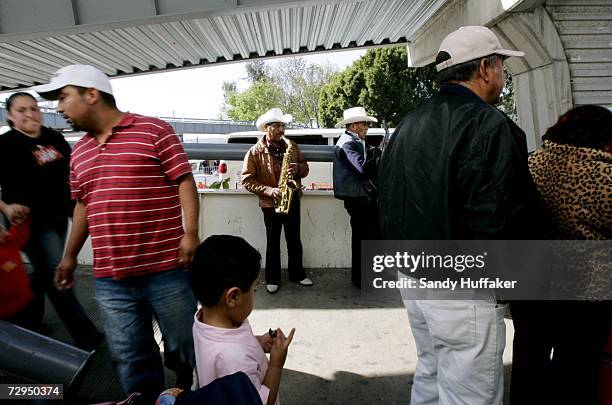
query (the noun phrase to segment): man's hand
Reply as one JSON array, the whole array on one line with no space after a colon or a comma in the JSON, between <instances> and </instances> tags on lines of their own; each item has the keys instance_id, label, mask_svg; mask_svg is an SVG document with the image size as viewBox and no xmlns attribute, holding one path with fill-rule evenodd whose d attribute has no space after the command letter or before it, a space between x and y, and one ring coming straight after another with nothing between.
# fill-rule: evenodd
<instances>
[{"instance_id":1,"label":"man's hand","mask_svg":"<svg viewBox=\"0 0 612 405\"><path fill-rule=\"evenodd\" d=\"M180 242L179 249L179 262L186 268L190 265L194 257L195 251L200 243L199 237L197 234L189 233L185 233L182 238Z\"/></svg>"},{"instance_id":2,"label":"man's hand","mask_svg":"<svg viewBox=\"0 0 612 405\"><path fill-rule=\"evenodd\" d=\"M269 196L276 200L280 197L280 189L278 188L273 188L270 192Z\"/></svg>"},{"instance_id":3,"label":"man's hand","mask_svg":"<svg viewBox=\"0 0 612 405\"><path fill-rule=\"evenodd\" d=\"M57 267L55 271L54 280L56 288L61 291L62 290L71 289L74 285L74 281L73 274L75 270L77 265L77 261L75 257L69 256L64 256L62 260Z\"/></svg>"},{"instance_id":4,"label":"man's hand","mask_svg":"<svg viewBox=\"0 0 612 405\"><path fill-rule=\"evenodd\" d=\"M30 209L26 206L19 204L10 204L6 206L4 213L12 224L16 225L20 225L26 221L30 214Z\"/></svg>"},{"instance_id":5,"label":"man's hand","mask_svg":"<svg viewBox=\"0 0 612 405\"><path fill-rule=\"evenodd\" d=\"M288 174L293 177L294 176L299 172L299 164L297 163L290 163L289 166L288 170Z\"/></svg>"}]
</instances>

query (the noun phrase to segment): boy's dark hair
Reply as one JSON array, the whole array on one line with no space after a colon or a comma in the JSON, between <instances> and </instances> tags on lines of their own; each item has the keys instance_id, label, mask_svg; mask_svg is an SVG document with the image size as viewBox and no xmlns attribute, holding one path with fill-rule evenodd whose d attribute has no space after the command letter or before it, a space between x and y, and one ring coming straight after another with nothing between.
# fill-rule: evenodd
<instances>
[{"instance_id":1,"label":"boy's dark hair","mask_svg":"<svg viewBox=\"0 0 612 405\"><path fill-rule=\"evenodd\" d=\"M239 287L243 292L247 292L259 275L261 264L261 256L259 252L241 237L229 235L213 235L208 238L196 249L194 259L190 266L189 282L196 298L204 307L212 307L218 303L224 291L232 287Z\"/></svg>"},{"instance_id":2,"label":"boy's dark hair","mask_svg":"<svg viewBox=\"0 0 612 405\"><path fill-rule=\"evenodd\" d=\"M7 98L5 102L6 110L10 111L16 98L21 97L28 97L35 101L36 103L36 99L32 94L25 92L16 92ZM14 124L13 124L12 120L11 120L7 118L6 121L9 126L9 127L13 128Z\"/></svg>"}]
</instances>

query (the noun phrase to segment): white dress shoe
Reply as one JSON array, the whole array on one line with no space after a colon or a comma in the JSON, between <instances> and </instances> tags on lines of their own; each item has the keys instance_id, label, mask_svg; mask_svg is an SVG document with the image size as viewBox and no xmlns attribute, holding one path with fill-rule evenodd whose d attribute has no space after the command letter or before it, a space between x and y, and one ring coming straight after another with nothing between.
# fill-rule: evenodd
<instances>
[{"instance_id":1,"label":"white dress shoe","mask_svg":"<svg viewBox=\"0 0 612 405\"><path fill-rule=\"evenodd\" d=\"M271 294L272 294L276 293L279 289L279 285L273 284L267 284L266 287L267 292Z\"/></svg>"},{"instance_id":2,"label":"white dress shoe","mask_svg":"<svg viewBox=\"0 0 612 405\"><path fill-rule=\"evenodd\" d=\"M312 280L308 278L305 278L298 282L302 286L313 286L313 282Z\"/></svg>"}]
</instances>

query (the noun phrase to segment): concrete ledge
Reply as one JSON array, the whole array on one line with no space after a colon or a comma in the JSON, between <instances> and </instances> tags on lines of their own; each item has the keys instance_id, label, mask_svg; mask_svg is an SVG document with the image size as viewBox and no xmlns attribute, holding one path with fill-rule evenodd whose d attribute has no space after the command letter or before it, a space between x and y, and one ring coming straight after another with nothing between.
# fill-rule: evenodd
<instances>
[{"instance_id":1,"label":"concrete ledge","mask_svg":"<svg viewBox=\"0 0 612 405\"><path fill-rule=\"evenodd\" d=\"M351 235L349 218L342 201L335 199L332 191L305 190L301 203L301 237L304 251L303 256L303 266L309 268L350 268L350 239ZM201 240L213 234L229 234L243 237L265 256L266 242L262 211L258 205L258 199L254 194L241 190L205 191L199 194L200 202L199 224ZM88 238L78 257L78 264L93 265L93 258L90 238ZM287 267L286 244L284 238L281 238L281 265Z\"/></svg>"}]
</instances>

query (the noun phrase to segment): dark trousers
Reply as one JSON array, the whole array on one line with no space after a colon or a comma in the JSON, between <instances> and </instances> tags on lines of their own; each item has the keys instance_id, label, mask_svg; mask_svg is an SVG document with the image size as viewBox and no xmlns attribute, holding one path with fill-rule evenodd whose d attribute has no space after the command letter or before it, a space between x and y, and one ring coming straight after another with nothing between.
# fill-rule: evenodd
<instances>
[{"instance_id":1,"label":"dark trousers","mask_svg":"<svg viewBox=\"0 0 612 405\"><path fill-rule=\"evenodd\" d=\"M597 403L597 386L610 324L610 302L548 301L511 301L510 305L515 331L514 337L510 400L511 405L548 404L574 404L589 405Z\"/></svg>"},{"instance_id":2,"label":"dark trousers","mask_svg":"<svg viewBox=\"0 0 612 405\"><path fill-rule=\"evenodd\" d=\"M32 289L34 296L29 308L27 309L30 327L35 330L41 325L45 310L45 295L48 297L59 317L78 346L85 349L93 349L101 338L101 334L89 318L74 294L73 289L61 291L54 286L54 278L55 270L62 257L67 229L67 219L61 219L52 224L40 227L33 227L28 243L24 250L34 270L30 275Z\"/></svg>"},{"instance_id":3,"label":"dark trousers","mask_svg":"<svg viewBox=\"0 0 612 405\"><path fill-rule=\"evenodd\" d=\"M351 259L352 269L351 278L352 282L356 287L361 288L361 240L377 240L382 239L379 223L379 212L377 202L362 198L348 198L344 200L344 206L350 216L351 234Z\"/></svg>"},{"instance_id":4,"label":"dark trousers","mask_svg":"<svg viewBox=\"0 0 612 405\"><path fill-rule=\"evenodd\" d=\"M300 238L300 200L298 196L294 194L290 209L288 214L277 214L274 208L262 208L266 232L267 243L266 246L266 255L265 276L267 284L279 284L281 277L281 268L280 241L281 229L284 227L285 238L288 252L288 268L290 281L295 282L300 281L306 277L305 271L302 266L302 260L303 250Z\"/></svg>"}]
</instances>

